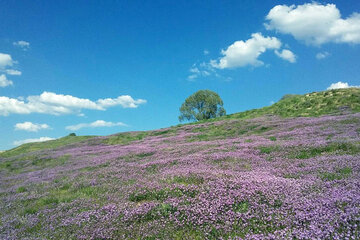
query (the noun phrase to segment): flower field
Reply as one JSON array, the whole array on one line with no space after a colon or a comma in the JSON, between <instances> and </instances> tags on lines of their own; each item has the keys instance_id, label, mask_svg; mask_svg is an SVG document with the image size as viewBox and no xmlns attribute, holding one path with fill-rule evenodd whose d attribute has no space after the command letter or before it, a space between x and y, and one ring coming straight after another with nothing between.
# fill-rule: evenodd
<instances>
[{"instance_id":1,"label":"flower field","mask_svg":"<svg viewBox=\"0 0 360 240\"><path fill-rule=\"evenodd\" d=\"M102 137L91 137L62 146L11 155L0 154L0 239L360 239L360 113L348 113L343 115L291 118L282 118L270 115L251 119L231 119L179 126L148 132L134 132Z\"/></svg>"}]
</instances>

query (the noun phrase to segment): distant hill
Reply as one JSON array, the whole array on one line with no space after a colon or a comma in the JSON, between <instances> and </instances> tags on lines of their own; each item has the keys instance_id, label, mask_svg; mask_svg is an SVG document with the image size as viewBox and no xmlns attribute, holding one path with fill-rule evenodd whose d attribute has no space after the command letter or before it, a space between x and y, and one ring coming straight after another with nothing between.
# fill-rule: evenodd
<instances>
[{"instance_id":1,"label":"distant hill","mask_svg":"<svg viewBox=\"0 0 360 240\"><path fill-rule=\"evenodd\" d=\"M198 124L211 121L217 121L227 119L249 119L269 115L275 115L286 118L289 117L316 117L324 115L347 113L353 113L360 112L360 88L349 88L347 89L340 89L309 93L302 95L288 94L284 96L277 102L270 106L232 114L223 117L192 123L193 124ZM7 151L0 152L0 157L7 157L30 152L46 149L50 149L60 147L94 138L94 136L68 136L58 139L44 142L28 143ZM125 143L136 140L140 140L147 136L159 134L159 131L147 131L149 132L125 133L118 134L115 136L109 138L108 143L112 144Z\"/></svg>"}]
</instances>

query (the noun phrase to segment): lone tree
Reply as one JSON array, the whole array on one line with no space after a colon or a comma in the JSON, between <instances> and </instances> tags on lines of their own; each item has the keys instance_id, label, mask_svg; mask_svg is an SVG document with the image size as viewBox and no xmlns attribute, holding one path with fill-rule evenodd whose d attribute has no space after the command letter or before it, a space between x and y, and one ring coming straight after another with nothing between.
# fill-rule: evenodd
<instances>
[{"instance_id":1,"label":"lone tree","mask_svg":"<svg viewBox=\"0 0 360 240\"><path fill-rule=\"evenodd\" d=\"M188 121L194 120L197 121L218 117L221 116L226 115L226 111L223 107L223 102L219 95L213 91L207 90L200 90L187 98L180 108L180 112L179 121L189 120Z\"/></svg>"}]
</instances>

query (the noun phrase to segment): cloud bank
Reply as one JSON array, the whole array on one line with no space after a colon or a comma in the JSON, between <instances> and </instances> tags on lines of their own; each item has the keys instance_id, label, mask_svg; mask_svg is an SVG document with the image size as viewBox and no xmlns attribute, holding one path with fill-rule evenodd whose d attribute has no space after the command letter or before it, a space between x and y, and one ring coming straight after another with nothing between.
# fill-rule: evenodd
<instances>
[{"instance_id":1,"label":"cloud bank","mask_svg":"<svg viewBox=\"0 0 360 240\"><path fill-rule=\"evenodd\" d=\"M11 114L25 114L36 113L56 115L73 114L80 114L82 109L95 110L101 110L103 111L110 107L119 106L123 108L137 108L139 105L147 103L145 99L134 99L128 95L124 95L114 98L99 99L94 101L88 99L80 98L69 95L58 94L50 92L44 92L40 95L30 96L23 100L8 97L4 96L0 96L0 116L7 116Z\"/></svg>"}]
</instances>

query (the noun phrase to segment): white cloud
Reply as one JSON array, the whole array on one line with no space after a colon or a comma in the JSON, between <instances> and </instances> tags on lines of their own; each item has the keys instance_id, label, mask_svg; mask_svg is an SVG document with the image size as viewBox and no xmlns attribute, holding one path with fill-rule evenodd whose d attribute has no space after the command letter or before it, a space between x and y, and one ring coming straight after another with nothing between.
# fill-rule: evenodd
<instances>
[{"instance_id":1,"label":"white cloud","mask_svg":"<svg viewBox=\"0 0 360 240\"><path fill-rule=\"evenodd\" d=\"M82 123L75 125L67 126L66 129L69 130L74 131L78 130L82 128L91 128L106 127L123 126L127 126L127 125L121 122L115 122L117 123L102 121L104 120L98 120L91 123Z\"/></svg>"},{"instance_id":2,"label":"white cloud","mask_svg":"<svg viewBox=\"0 0 360 240\"><path fill-rule=\"evenodd\" d=\"M0 77L0 87L6 87L14 84L13 83L11 80L8 80L5 74L1 74Z\"/></svg>"},{"instance_id":3,"label":"white cloud","mask_svg":"<svg viewBox=\"0 0 360 240\"><path fill-rule=\"evenodd\" d=\"M296 6L294 5L289 6L285 5L278 5L271 9L266 18L269 22L264 24L268 30L275 30L284 34L291 34L295 39L303 41L308 44L319 45L329 42L360 44L360 14L355 12L346 19L341 18L341 15L335 4L328 4L324 5L314 2Z\"/></svg>"},{"instance_id":4,"label":"white cloud","mask_svg":"<svg viewBox=\"0 0 360 240\"><path fill-rule=\"evenodd\" d=\"M0 69L2 69L8 66L11 66L16 62L12 59L11 55L2 53L0 53Z\"/></svg>"},{"instance_id":5,"label":"white cloud","mask_svg":"<svg viewBox=\"0 0 360 240\"><path fill-rule=\"evenodd\" d=\"M136 108L141 104L143 104L147 102L146 100L142 99L140 99L134 100L131 96L127 95L123 95L114 99L110 98L102 99L97 100L96 105L101 108L105 108L114 106L119 105L123 107L124 108Z\"/></svg>"},{"instance_id":6,"label":"white cloud","mask_svg":"<svg viewBox=\"0 0 360 240\"><path fill-rule=\"evenodd\" d=\"M317 53L315 57L316 57L316 59L320 60L328 57L329 55L330 57L330 53L326 52L320 52L318 53Z\"/></svg>"},{"instance_id":7,"label":"white cloud","mask_svg":"<svg viewBox=\"0 0 360 240\"><path fill-rule=\"evenodd\" d=\"M19 41L15 42L13 42L14 47L15 46L17 46L21 48L26 51L26 50L30 48L30 43L22 40Z\"/></svg>"},{"instance_id":8,"label":"white cloud","mask_svg":"<svg viewBox=\"0 0 360 240\"><path fill-rule=\"evenodd\" d=\"M209 51L205 49L203 52L204 55L208 55L210 52Z\"/></svg>"},{"instance_id":9,"label":"white cloud","mask_svg":"<svg viewBox=\"0 0 360 240\"><path fill-rule=\"evenodd\" d=\"M7 69L5 70L6 74L10 75L14 75L18 76L22 74L22 72L17 70L11 69Z\"/></svg>"},{"instance_id":10,"label":"white cloud","mask_svg":"<svg viewBox=\"0 0 360 240\"><path fill-rule=\"evenodd\" d=\"M22 123L17 123L15 126L15 130L22 130L32 132L36 132L42 129L48 129L50 128L49 125L45 124L38 124L30 122L26 122Z\"/></svg>"},{"instance_id":11,"label":"white cloud","mask_svg":"<svg viewBox=\"0 0 360 240\"><path fill-rule=\"evenodd\" d=\"M188 76L188 80L191 81L195 80L197 78L202 76L205 77L211 75L211 74L208 70L202 69L201 70L194 64L192 68L190 68L189 72L192 73ZM201 69L206 67L202 65Z\"/></svg>"},{"instance_id":12,"label":"white cloud","mask_svg":"<svg viewBox=\"0 0 360 240\"><path fill-rule=\"evenodd\" d=\"M58 94L50 92L44 92L40 95L26 97L26 100L11 98L3 96L0 96L0 115L5 116L12 114L24 114L37 113L57 115L70 114L81 114L81 109L100 110L106 110L107 108L119 105L125 108L137 108L141 104L145 104L147 100L139 99L134 100L131 96L125 95L114 98L98 99L97 101L93 101L68 95Z\"/></svg>"},{"instance_id":13,"label":"white cloud","mask_svg":"<svg viewBox=\"0 0 360 240\"><path fill-rule=\"evenodd\" d=\"M39 137L41 138L33 139L27 139L15 141L12 143L17 146L20 145L27 143L38 142L42 142L51 140L55 140L55 138L47 137Z\"/></svg>"},{"instance_id":14,"label":"white cloud","mask_svg":"<svg viewBox=\"0 0 360 240\"><path fill-rule=\"evenodd\" d=\"M260 66L264 64L262 61L258 60L258 57L269 49L279 49L282 44L280 40L275 37L265 37L260 33L253 33L251 38L245 41L240 40L235 42L226 49L221 51L223 57L221 57L219 61L213 60L210 62L213 67L221 69L230 68L241 67L249 65L256 66Z\"/></svg>"},{"instance_id":15,"label":"white cloud","mask_svg":"<svg viewBox=\"0 0 360 240\"><path fill-rule=\"evenodd\" d=\"M275 50L275 53L276 55L284 60L288 61L292 63L295 63L296 61L296 55L291 51L287 49L283 49L280 53L278 50Z\"/></svg>"},{"instance_id":16,"label":"white cloud","mask_svg":"<svg viewBox=\"0 0 360 240\"><path fill-rule=\"evenodd\" d=\"M28 97L29 102L36 102L45 104L53 106L60 106L68 108L78 108L104 110L101 106L99 106L94 102L88 99L84 99L76 97L69 95L58 94L50 92L43 92L41 95L37 96L32 96Z\"/></svg>"},{"instance_id":17,"label":"white cloud","mask_svg":"<svg viewBox=\"0 0 360 240\"><path fill-rule=\"evenodd\" d=\"M336 89L351 88L360 88L360 86L351 86L346 82L344 83L340 81L336 83L332 83L327 89L328 90Z\"/></svg>"}]
</instances>

